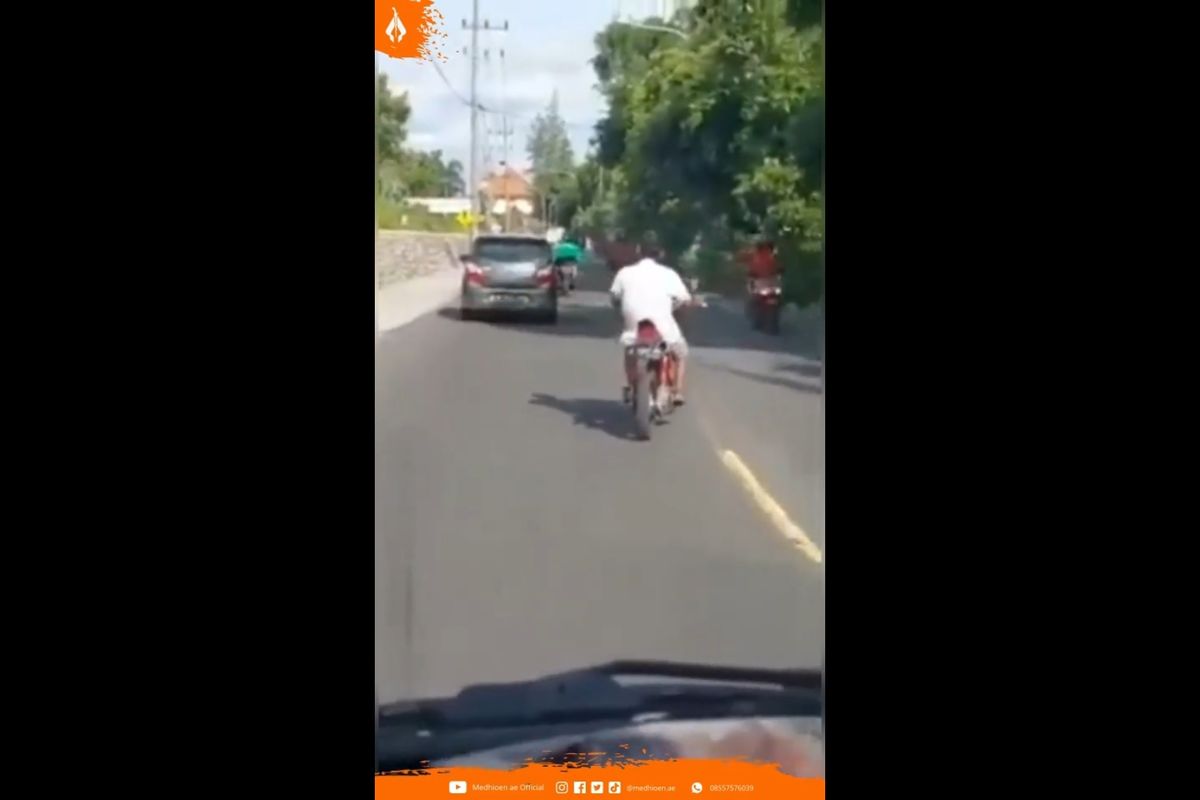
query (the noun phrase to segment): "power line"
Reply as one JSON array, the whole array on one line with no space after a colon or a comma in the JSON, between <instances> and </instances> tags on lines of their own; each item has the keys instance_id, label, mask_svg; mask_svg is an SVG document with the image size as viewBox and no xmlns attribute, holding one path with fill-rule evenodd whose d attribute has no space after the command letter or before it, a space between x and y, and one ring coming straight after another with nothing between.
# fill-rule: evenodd
<instances>
[{"instance_id":1,"label":"power line","mask_svg":"<svg viewBox=\"0 0 1200 800\"><path fill-rule=\"evenodd\" d=\"M491 108L476 101L475 108L479 111L529 121L534 118L527 113L520 113ZM436 61L431 62L442 81L456 98L466 106L471 107L471 101L460 93L450 82ZM568 122L564 120L564 125L571 128L590 129L595 128L595 123L584 123Z\"/></svg>"},{"instance_id":2,"label":"power line","mask_svg":"<svg viewBox=\"0 0 1200 800\"><path fill-rule=\"evenodd\" d=\"M521 113L509 111L504 111L483 107L480 109L487 113L498 114L525 121L532 121L536 116L529 113ZM593 129L596 123L580 123L570 122L563 120L564 126L570 128Z\"/></svg>"},{"instance_id":3,"label":"power line","mask_svg":"<svg viewBox=\"0 0 1200 800\"><path fill-rule=\"evenodd\" d=\"M469 107L472 105L470 100L457 91L445 75L436 61L431 61L437 73L443 82L455 97L461 102ZM477 102L476 105L480 110L485 110Z\"/></svg>"}]
</instances>

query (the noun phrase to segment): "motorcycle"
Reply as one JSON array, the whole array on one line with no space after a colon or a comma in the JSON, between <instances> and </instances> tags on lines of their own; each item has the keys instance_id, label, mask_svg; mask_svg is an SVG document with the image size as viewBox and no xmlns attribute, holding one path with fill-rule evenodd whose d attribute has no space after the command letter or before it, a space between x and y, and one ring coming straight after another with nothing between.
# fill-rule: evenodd
<instances>
[{"instance_id":1,"label":"motorcycle","mask_svg":"<svg viewBox=\"0 0 1200 800\"><path fill-rule=\"evenodd\" d=\"M576 261L568 259L556 261L555 267L559 292L564 296L575 289L578 272L578 265Z\"/></svg>"},{"instance_id":2,"label":"motorcycle","mask_svg":"<svg viewBox=\"0 0 1200 800\"><path fill-rule=\"evenodd\" d=\"M775 278L751 280L748 285L746 309L753 328L775 335L779 334L782 305L782 290L780 278Z\"/></svg>"},{"instance_id":3,"label":"motorcycle","mask_svg":"<svg viewBox=\"0 0 1200 800\"><path fill-rule=\"evenodd\" d=\"M644 440L650 439L652 425L674 410L673 389L675 385L675 367L676 357L668 351L668 347L654 324L648 319L638 323L635 342L626 349L636 358L636 382L632 389L632 404L638 436Z\"/></svg>"}]
</instances>

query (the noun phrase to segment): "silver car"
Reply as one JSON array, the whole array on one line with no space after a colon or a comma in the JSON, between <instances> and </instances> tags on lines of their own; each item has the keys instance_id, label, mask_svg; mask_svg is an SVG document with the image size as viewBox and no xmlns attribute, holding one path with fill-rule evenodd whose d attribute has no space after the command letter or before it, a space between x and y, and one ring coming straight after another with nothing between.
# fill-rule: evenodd
<instances>
[{"instance_id":1,"label":"silver car","mask_svg":"<svg viewBox=\"0 0 1200 800\"><path fill-rule=\"evenodd\" d=\"M556 322L558 294L551 245L544 238L528 235L481 235L476 238L469 253L460 257L464 266L461 294L461 318L469 319L483 312L518 312L531 315L548 322Z\"/></svg>"}]
</instances>

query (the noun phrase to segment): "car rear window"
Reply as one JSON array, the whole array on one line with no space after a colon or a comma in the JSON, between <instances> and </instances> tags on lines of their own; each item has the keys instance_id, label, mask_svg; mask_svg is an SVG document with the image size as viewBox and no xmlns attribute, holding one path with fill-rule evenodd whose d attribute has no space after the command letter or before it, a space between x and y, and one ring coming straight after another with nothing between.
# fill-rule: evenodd
<instances>
[{"instance_id":1,"label":"car rear window","mask_svg":"<svg viewBox=\"0 0 1200 800\"><path fill-rule=\"evenodd\" d=\"M505 263L528 262L543 260L549 260L551 251L549 244L543 241L529 240L477 240L475 248L475 253L477 258L482 261Z\"/></svg>"}]
</instances>

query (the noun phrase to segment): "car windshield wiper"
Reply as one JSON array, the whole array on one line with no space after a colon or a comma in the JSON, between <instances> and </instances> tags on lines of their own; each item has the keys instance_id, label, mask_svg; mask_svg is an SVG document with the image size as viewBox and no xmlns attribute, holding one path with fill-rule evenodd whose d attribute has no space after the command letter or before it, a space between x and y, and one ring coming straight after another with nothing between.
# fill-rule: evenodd
<instances>
[{"instance_id":1,"label":"car windshield wiper","mask_svg":"<svg viewBox=\"0 0 1200 800\"><path fill-rule=\"evenodd\" d=\"M819 716L822 710L821 673L815 670L773 670L643 661L624 661L553 675L529 681L468 686L455 697L390 704L380 707L376 757L381 769L399 769L416 755L431 759L517 741L539 735L649 721L776 716Z\"/></svg>"}]
</instances>

